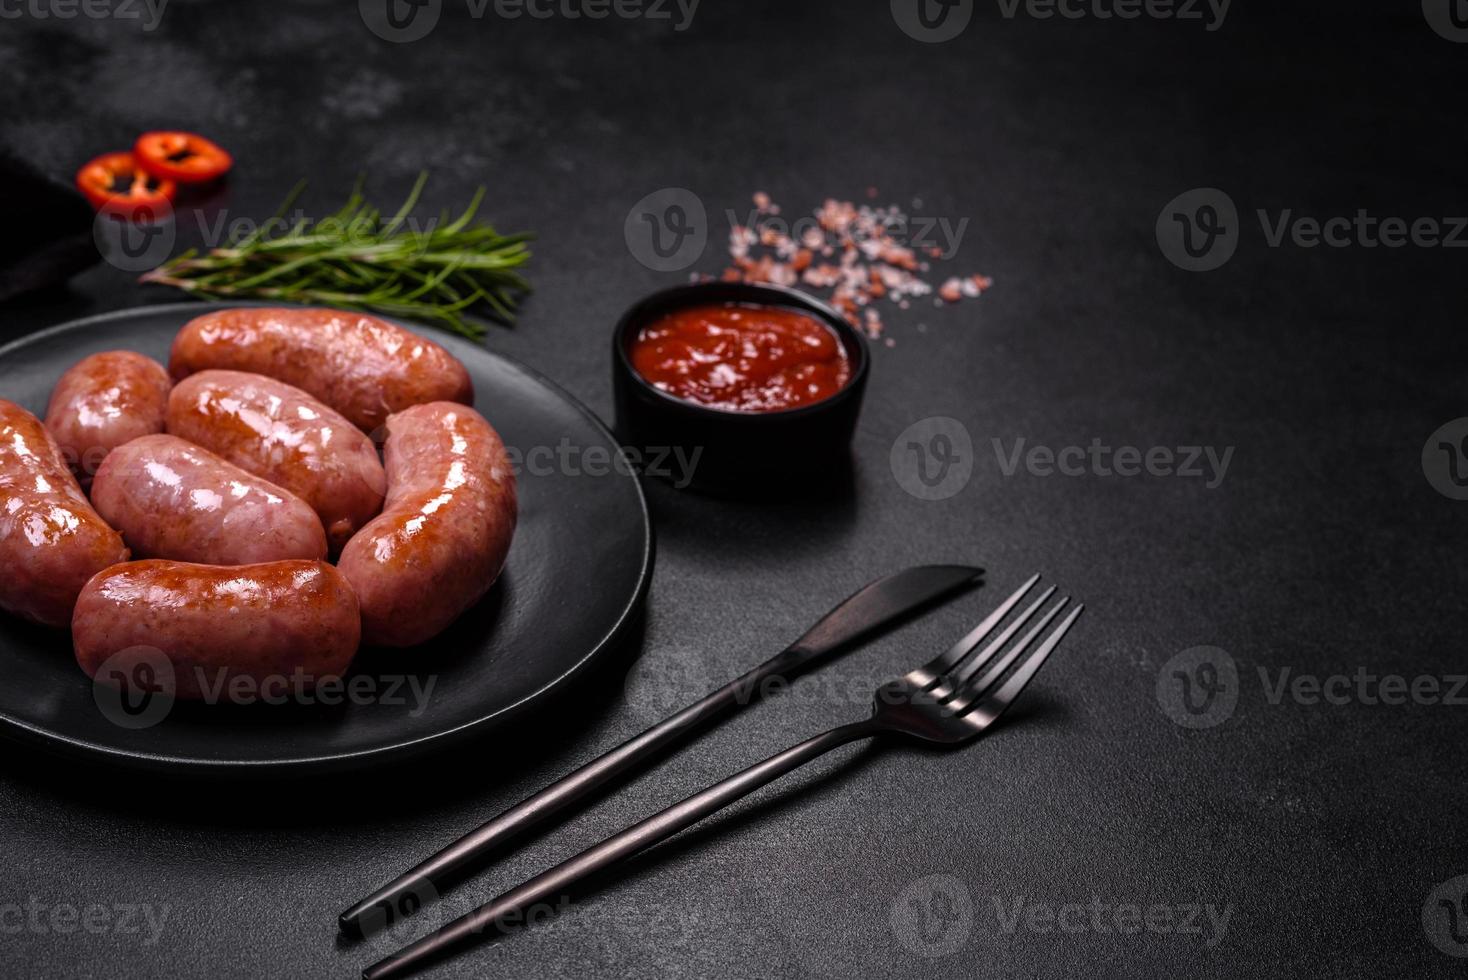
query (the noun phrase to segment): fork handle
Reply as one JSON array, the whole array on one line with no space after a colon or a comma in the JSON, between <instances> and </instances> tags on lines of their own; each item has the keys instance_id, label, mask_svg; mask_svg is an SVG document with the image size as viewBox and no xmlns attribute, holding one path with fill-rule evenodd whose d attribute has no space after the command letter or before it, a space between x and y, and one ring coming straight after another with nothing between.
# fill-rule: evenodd
<instances>
[{"instance_id":1,"label":"fork handle","mask_svg":"<svg viewBox=\"0 0 1468 980\"><path fill-rule=\"evenodd\" d=\"M369 924L378 914L389 924L437 894L437 888L475 860L492 851L667 748L682 741L718 717L758 697L760 685L769 678L791 676L825 651L797 643L712 693L513 806L378 889L339 915L340 929L358 935L373 931Z\"/></svg>"},{"instance_id":2,"label":"fork handle","mask_svg":"<svg viewBox=\"0 0 1468 980\"><path fill-rule=\"evenodd\" d=\"M971 586L982 572L969 566L929 565L907 568L873 581L835 607L785 650L709 695L515 805L378 889L339 915L339 928L350 935L370 932L378 916L391 923L436 896L437 889L516 836L536 826L629 771L678 744L718 719L760 698L762 684L772 678L791 679L840 648L871 635L924 606Z\"/></svg>"},{"instance_id":3,"label":"fork handle","mask_svg":"<svg viewBox=\"0 0 1468 980\"><path fill-rule=\"evenodd\" d=\"M620 832L560 864L536 876L364 970L362 980L384 980L404 974L427 961L482 939L491 926L518 921L536 905L564 894L570 886L669 837L787 773L846 743L876 736L886 730L878 721L869 720L841 726L802 742L708 788Z\"/></svg>"}]
</instances>

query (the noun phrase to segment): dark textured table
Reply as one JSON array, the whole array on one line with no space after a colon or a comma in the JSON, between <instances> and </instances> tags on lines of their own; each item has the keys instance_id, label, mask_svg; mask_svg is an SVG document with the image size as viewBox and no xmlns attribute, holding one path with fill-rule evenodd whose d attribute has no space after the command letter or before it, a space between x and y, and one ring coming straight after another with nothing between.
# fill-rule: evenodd
<instances>
[{"instance_id":1,"label":"dark textured table","mask_svg":"<svg viewBox=\"0 0 1468 980\"><path fill-rule=\"evenodd\" d=\"M729 220L763 190L796 216L828 197L901 204L915 215L968 222L951 268L995 278L979 301L887 312L889 346L878 343L850 490L821 500L721 501L648 485L660 547L644 627L624 655L555 706L540 720L445 759L365 776L234 788L105 774L6 745L0 775L0 971L6 977L351 977L386 947L339 943L333 916L368 887L788 641L834 601L876 574L910 563L962 560L987 566L990 583L749 712L474 879L393 938L403 940L697 788L825 726L863 715L871 684L932 654L1036 569L1088 602L1088 614L1008 725L952 755L899 745L840 753L669 843L536 926L437 968L430 977L1460 976L1468 950L1465 725L1463 559L1468 510L1453 463L1465 415L1464 257L1462 100L1468 54L1446 4L1336 5L1291 15L1256 2L1180 19L1137 4L1138 18L1042 16L1044 5L981 4L956 39L932 44L905 3L702 2L686 30L674 3L667 18L507 18L451 0L422 40L393 44L370 33L352 3L169 3L160 20L90 17L57 0L3 5L0 44L4 144L59 174L151 127L198 128L235 150L238 171L210 214L260 220L302 176L307 210L333 208L359 171L389 200L431 169L424 214L463 203L481 181L497 225L537 231L533 298L516 328L492 330L487 343L556 379L606 418L612 408L606 335L619 311L648 291L688 277L640 265L623 239L628 209L658 188L687 187L707 206L710 243L693 270L718 273ZM0 308L0 340L80 315L172 299L105 262L59 289ZM938 416L958 420L973 449L936 500L919 499L890 450L907 427ZM1229 462L1174 472L1195 445Z\"/></svg>"}]
</instances>

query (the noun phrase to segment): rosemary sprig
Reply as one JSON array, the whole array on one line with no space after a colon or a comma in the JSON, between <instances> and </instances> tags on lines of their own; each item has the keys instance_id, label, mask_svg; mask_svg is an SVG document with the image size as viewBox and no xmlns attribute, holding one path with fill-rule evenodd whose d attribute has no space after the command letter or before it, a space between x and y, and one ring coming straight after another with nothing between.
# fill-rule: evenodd
<instances>
[{"instance_id":1,"label":"rosemary sprig","mask_svg":"<svg viewBox=\"0 0 1468 980\"><path fill-rule=\"evenodd\" d=\"M421 173L405 203L388 220L365 200L360 179L345 205L336 213L313 223L306 218L291 224L285 218L306 184L298 184L271 219L229 245L206 251L188 250L141 276L140 281L176 287L202 299L261 299L332 306L428 320L473 339L483 338L485 328L464 316L476 310L512 324L517 298L531 287L517 271L529 258L528 234L501 235L488 224L473 221L486 191L481 186L464 212L452 221L447 213L421 226L409 219L428 178Z\"/></svg>"}]
</instances>

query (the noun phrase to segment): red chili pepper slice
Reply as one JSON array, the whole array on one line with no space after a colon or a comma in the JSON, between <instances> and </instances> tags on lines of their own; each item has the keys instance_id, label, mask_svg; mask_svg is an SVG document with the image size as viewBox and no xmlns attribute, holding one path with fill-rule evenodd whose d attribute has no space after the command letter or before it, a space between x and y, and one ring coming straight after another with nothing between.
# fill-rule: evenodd
<instances>
[{"instance_id":1,"label":"red chili pepper slice","mask_svg":"<svg viewBox=\"0 0 1468 980\"><path fill-rule=\"evenodd\" d=\"M221 177L232 168L233 158L217 144L197 134L181 131L155 131L144 133L136 142L133 151L139 165L148 173L156 177L187 184L208 182Z\"/></svg>"},{"instance_id":2,"label":"red chili pepper slice","mask_svg":"<svg viewBox=\"0 0 1468 980\"><path fill-rule=\"evenodd\" d=\"M171 203L178 189L173 181L152 176L140 169L133 155L127 152L115 152L102 155L86 163L76 174L76 185L98 210L125 217L159 220L171 212Z\"/></svg>"}]
</instances>

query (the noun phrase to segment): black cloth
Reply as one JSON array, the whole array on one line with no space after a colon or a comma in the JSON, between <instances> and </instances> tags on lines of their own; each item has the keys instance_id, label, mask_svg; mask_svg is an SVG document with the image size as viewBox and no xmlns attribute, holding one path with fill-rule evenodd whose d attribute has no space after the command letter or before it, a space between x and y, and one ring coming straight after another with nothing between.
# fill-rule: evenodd
<instances>
[{"instance_id":1,"label":"black cloth","mask_svg":"<svg viewBox=\"0 0 1468 980\"><path fill-rule=\"evenodd\" d=\"M93 239L93 209L78 190L9 152L0 153L0 214L5 220L4 234L0 234L0 302L62 282L99 261L100 253Z\"/></svg>"}]
</instances>

